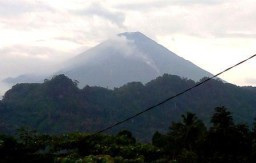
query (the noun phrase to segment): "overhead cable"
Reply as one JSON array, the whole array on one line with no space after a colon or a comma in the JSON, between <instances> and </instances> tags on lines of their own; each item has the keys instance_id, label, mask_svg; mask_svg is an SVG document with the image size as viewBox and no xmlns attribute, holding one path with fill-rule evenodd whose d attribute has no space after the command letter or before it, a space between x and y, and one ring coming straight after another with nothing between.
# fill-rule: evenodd
<instances>
[{"instance_id":1,"label":"overhead cable","mask_svg":"<svg viewBox=\"0 0 256 163\"><path fill-rule=\"evenodd\" d=\"M175 98L184 94L189 91L190 91L195 88L206 83L207 82L220 75L232 69L255 57L256 55L256 53L248 58L220 72L215 75L200 82L191 87L180 92L173 96L167 98L158 103L147 108L125 119L117 122L109 126L94 133L94 134L98 134L104 132L113 128L124 123L141 115L163 104Z\"/></svg>"}]
</instances>

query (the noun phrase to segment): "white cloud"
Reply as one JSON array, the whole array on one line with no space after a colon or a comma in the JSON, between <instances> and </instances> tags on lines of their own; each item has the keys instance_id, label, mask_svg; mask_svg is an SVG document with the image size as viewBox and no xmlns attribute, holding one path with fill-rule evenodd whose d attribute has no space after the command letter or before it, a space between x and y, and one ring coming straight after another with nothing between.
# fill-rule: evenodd
<instances>
[{"instance_id":1,"label":"white cloud","mask_svg":"<svg viewBox=\"0 0 256 163\"><path fill-rule=\"evenodd\" d=\"M255 86L256 84L256 78L247 78L246 80L245 78L245 82L246 82L248 86L253 85Z\"/></svg>"},{"instance_id":2,"label":"white cloud","mask_svg":"<svg viewBox=\"0 0 256 163\"><path fill-rule=\"evenodd\" d=\"M38 1L24 0L11 0L5 1L7 0L1 0L0 3L0 15L6 17L14 17L16 18L22 16L23 14L35 12L51 12L54 10L50 7L45 5Z\"/></svg>"},{"instance_id":3,"label":"white cloud","mask_svg":"<svg viewBox=\"0 0 256 163\"><path fill-rule=\"evenodd\" d=\"M152 68L160 75L160 72L155 63L152 59L151 59L144 53L137 48L133 41L132 41L128 39L124 36L122 35L118 35L120 36L115 36L113 37L107 42L109 47L113 47L113 45L113 44L117 44L119 45L117 51L126 52L124 53L120 53L125 57L134 59L138 59L141 60ZM116 49L117 47L118 46L114 46Z\"/></svg>"},{"instance_id":4,"label":"white cloud","mask_svg":"<svg viewBox=\"0 0 256 163\"><path fill-rule=\"evenodd\" d=\"M221 3L223 3L226 1L216 0L203 0L205 1L199 0L168 0L170 1L162 0L157 0L159 1L151 0L144 0L138 1L140 2L133 0L135 1L124 1L116 2L118 3L114 5L118 8L120 8L126 10L143 11L143 12L156 9L161 10L168 7L173 6L177 6L182 7L199 5L202 7L213 5L217 5Z\"/></svg>"},{"instance_id":5,"label":"white cloud","mask_svg":"<svg viewBox=\"0 0 256 163\"><path fill-rule=\"evenodd\" d=\"M53 49L42 47L37 47L20 45L17 45L13 46L0 49L1 59L0 69L5 71L1 71L0 74L1 77L0 80L6 78L6 77L15 76L22 74L29 73L33 73L40 74L52 72L60 62L64 60L65 57L61 57L61 56L66 53L61 53Z\"/></svg>"},{"instance_id":6,"label":"white cloud","mask_svg":"<svg viewBox=\"0 0 256 163\"><path fill-rule=\"evenodd\" d=\"M122 28L123 27L123 23L125 19L125 17L123 13L121 12L110 11L109 9L103 7L101 4L97 3L94 3L89 6L89 7L82 10L75 11L75 13L76 13L83 16L97 16L105 19L108 20L114 24L115 24Z\"/></svg>"},{"instance_id":7,"label":"white cloud","mask_svg":"<svg viewBox=\"0 0 256 163\"><path fill-rule=\"evenodd\" d=\"M235 33L255 34L255 28L253 28L256 23L256 21L253 17L256 13L256 6L249 2L242 2L224 1L227 3L216 3L213 5L181 5L182 3L178 5L172 4L172 1L168 1L170 5L166 5L161 8L154 8L151 10L146 11L142 13L137 10L129 12L127 18L126 25L135 28L138 26L142 28L155 35L160 34L166 35L170 35L175 33L179 33L191 35L196 35L199 37L218 37L223 36L227 37L229 33L230 34Z\"/></svg>"},{"instance_id":8,"label":"white cloud","mask_svg":"<svg viewBox=\"0 0 256 163\"><path fill-rule=\"evenodd\" d=\"M49 6L45 5L42 3L38 1L24 0L10 0L8 1L0 0L0 24L3 28L7 29L24 30L33 30L33 27L39 27L35 25L41 22L45 23L47 22L43 21L47 15L51 14L52 16L55 11L54 9Z\"/></svg>"}]
</instances>

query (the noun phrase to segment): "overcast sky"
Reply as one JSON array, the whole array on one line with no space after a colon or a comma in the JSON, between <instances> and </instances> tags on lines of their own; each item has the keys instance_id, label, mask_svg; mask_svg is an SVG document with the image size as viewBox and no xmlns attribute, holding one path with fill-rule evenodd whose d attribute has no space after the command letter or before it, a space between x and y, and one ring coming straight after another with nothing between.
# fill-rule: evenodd
<instances>
[{"instance_id":1,"label":"overcast sky","mask_svg":"<svg viewBox=\"0 0 256 163\"><path fill-rule=\"evenodd\" d=\"M127 31L139 31L150 37L178 55L196 64L202 68L214 74L256 53L256 1L252 0L154 0L124 0L120 1L114 0L29 0L0 0L0 80L11 76L15 76L26 73L40 72L41 73L49 71L55 68L55 65L82 52L108 38L119 33ZM238 85L256 85L256 78L255 74L256 66L256 57L249 62L228 72L221 76L225 80Z\"/></svg>"}]
</instances>

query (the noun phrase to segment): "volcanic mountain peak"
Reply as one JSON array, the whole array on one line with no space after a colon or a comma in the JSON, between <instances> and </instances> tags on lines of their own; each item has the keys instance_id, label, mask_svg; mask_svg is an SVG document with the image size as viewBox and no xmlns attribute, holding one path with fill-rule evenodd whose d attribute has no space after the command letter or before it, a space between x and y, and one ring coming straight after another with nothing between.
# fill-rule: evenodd
<instances>
[{"instance_id":1,"label":"volcanic mountain peak","mask_svg":"<svg viewBox=\"0 0 256 163\"><path fill-rule=\"evenodd\" d=\"M77 56L70 61L70 65L60 71L70 77L79 81L80 81L82 87L86 85L94 85L112 88L120 86L127 83L127 82L138 81L145 83L165 73L177 75L191 79L198 80L205 76L211 76L211 74L188 61L178 56L161 45L139 32L125 32L105 41L83 53Z\"/></svg>"},{"instance_id":2,"label":"volcanic mountain peak","mask_svg":"<svg viewBox=\"0 0 256 163\"><path fill-rule=\"evenodd\" d=\"M125 32L117 35L84 52L65 62L61 70L57 70L55 74L64 74L74 80L78 80L80 82L79 86L83 87L86 85L107 87L110 88L119 87L129 82L137 81L144 83L148 82L153 79L166 73L169 74L176 75L197 81L206 76L211 76L211 74L192 63L182 58L143 34L139 32Z\"/></svg>"}]
</instances>

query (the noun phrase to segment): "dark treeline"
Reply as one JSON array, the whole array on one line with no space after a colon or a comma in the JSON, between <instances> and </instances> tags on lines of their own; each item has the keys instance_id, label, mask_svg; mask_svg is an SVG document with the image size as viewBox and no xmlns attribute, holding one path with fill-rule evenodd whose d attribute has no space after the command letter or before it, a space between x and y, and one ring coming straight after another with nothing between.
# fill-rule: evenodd
<instances>
[{"instance_id":1,"label":"dark treeline","mask_svg":"<svg viewBox=\"0 0 256 163\"><path fill-rule=\"evenodd\" d=\"M45 80L44 83L29 83L17 84L7 91L0 103L0 132L7 134L14 134L17 129L23 127L36 129L39 133L58 134L76 132L95 132L137 113L161 101L195 85L197 82L177 76L165 74L145 84L138 82L132 82L113 90L100 87L85 86L82 90L77 87L78 81L73 81L64 75L58 75L49 80ZM213 108L217 106L225 106L230 109L236 122L243 122L247 124L251 127L253 123L253 118L256 117L256 91L256 87L240 87L217 80L211 80L205 84L162 105L153 110L134 119L130 123L126 123L121 126L113 129L110 133L115 134L124 128L132 132L137 139L149 142L156 130L163 133L167 131L168 127L172 121L178 121L180 116L188 112L194 112L208 127L210 123L209 119L213 112Z\"/></svg>"},{"instance_id":2,"label":"dark treeline","mask_svg":"<svg viewBox=\"0 0 256 163\"><path fill-rule=\"evenodd\" d=\"M251 129L246 124L234 123L232 114L224 107L217 107L212 115L210 119L211 125L207 128L205 125L195 114L188 112L182 115L180 121L171 123L168 132L164 133L156 132L152 138L152 143L145 143L137 142L130 131L126 130L122 130L115 135L99 134L95 135L87 133L73 133L57 135L40 134L32 130L26 129L19 129L15 136L0 135L0 162L90 162L151 162L192 163L252 163L256 161L256 122Z\"/></svg>"}]
</instances>

